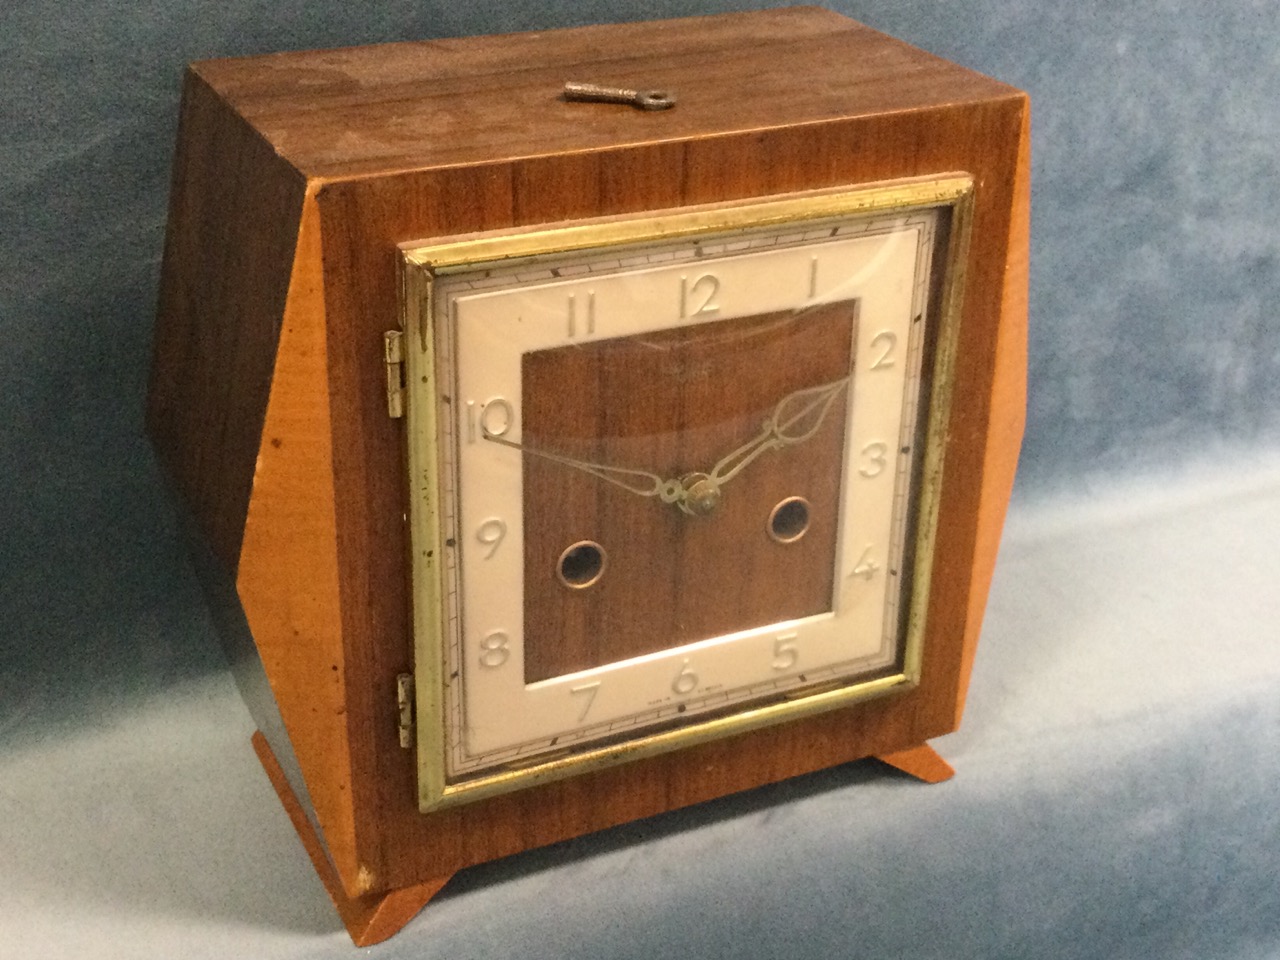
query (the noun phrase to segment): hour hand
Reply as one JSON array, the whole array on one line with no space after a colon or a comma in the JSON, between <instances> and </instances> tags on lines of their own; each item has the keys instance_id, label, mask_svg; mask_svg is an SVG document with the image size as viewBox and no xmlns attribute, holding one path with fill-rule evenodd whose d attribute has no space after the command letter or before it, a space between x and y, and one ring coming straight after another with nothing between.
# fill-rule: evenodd
<instances>
[{"instance_id":1,"label":"hour hand","mask_svg":"<svg viewBox=\"0 0 1280 960\"><path fill-rule=\"evenodd\" d=\"M837 381L795 391L782 398L765 421L759 434L720 460L712 469L709 475L712 482L718 486L733 478L763 452L801 443L813 437L821 427L830 410L850 381L847 376Z\"/></svg>"}]
</instances>

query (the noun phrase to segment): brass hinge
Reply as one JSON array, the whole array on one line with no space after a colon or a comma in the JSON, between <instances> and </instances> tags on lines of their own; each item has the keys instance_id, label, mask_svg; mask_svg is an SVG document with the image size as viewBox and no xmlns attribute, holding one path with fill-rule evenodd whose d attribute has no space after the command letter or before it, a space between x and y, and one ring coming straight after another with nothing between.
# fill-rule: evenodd
<instances>
[{"instance_id":1,"label":"brass hinge","mask_svg":"<svg viewBox=\"0 0 1280 960\"><path fill-rule=\"evenodd\" d=\"M414 719L413 676L409 674L399 674L397 678L397 700L399 743L402 748L408 749L413 746L414 734Z\"/></svg>"},{"instance_id":2,"label":"brass hinge","mask_svg":"<svg viewBox=\"0 0 1280 960\"><path fill-rule=\"evenodd\" d=\"M405 389L402 335L400 330L384 332L384 355L386 371L386 385L388 414L392 418L402 418L404 414L404 399Z\"/></svg>"}]
</instances>

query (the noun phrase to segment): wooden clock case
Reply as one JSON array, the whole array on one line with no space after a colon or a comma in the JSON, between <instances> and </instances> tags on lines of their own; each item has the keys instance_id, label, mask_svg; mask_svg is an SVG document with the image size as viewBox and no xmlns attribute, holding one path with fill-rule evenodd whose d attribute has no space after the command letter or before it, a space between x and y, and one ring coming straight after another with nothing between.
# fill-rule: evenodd
<instances>
[{"instance_id":1,"label":"wooden clock case","mask_svg":"<svg viewBox=\"0 0 1280 960\"><path fill-rule=\"evenodd\" d=\"M878 755L931 780L951 772L924 744L958 726L1024 423L1030 112L1025 94L815 7L702 18L203 62L190 67L184 86L148 406L148 430L196 535L204 580L232 644L241 643L237 677L261 730L254 742L354 940L371 944L397 931L454 872L473 864L859 758ZM426 815L416 808L415 755L400 742L397 678L413 670L403 421L388 418L383 335L397 326L397 244L422 238L649 211L956 172L972 175L975 191L920 684L906 693ZM567 79L676 91L675 109L649 112L622 105L569 103L558 95Z\"/></svg>"}]
</instances>

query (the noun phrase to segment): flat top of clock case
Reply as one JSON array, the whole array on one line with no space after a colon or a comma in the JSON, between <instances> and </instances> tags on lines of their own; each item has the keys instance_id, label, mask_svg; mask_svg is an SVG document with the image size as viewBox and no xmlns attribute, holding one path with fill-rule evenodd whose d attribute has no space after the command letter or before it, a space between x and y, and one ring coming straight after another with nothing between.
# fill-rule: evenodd
<instances>
[{"instance_id":1,"label":"flat top of clock case","mask_svg":"<svg viewBox=\"0 0 1280 960\"><path fill-rule=\"evenodd\" d=\"M1021 96L1015 89L917 49L832 12L813 6L695 18L609 25L511 35L402 43L199 62L191 70L260 132L282 157L309 177L340 179L406 170L705 136ZM565 81L674 91L679 99L674 110L646 111L625 105L570 103L560 98Z\"/></svg>"}]
</instances>

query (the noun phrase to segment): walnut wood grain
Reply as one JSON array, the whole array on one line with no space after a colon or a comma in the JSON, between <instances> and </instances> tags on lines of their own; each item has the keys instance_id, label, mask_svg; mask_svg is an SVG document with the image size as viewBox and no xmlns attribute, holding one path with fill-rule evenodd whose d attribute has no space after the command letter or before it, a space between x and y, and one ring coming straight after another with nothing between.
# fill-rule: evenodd
<instances>
[{"instance_id":1,"label":"walnut wood grain","mask_svg":"<svg viewBox=\"0 0 1280 960\"><path fill-rule=\"evenodd\" d=\"M306 766L342 887L360 896L426 884L472 864L856 758L902 750L955 728L1020 434L1025 303L1025 96L825 11L801 8L687 21L268 57L196 65L184 113L148 422L158 448L231 570L251 538L254 572L240 582L259 623L274 623L266 666ZM394 718L396 675L413 669L402 424L386 417L381 335L397 323L396 250L401 242L578 218L638 212L955 171L971 173L977 186L936 539L922 682L908 693L426 816L416 809L415 755L400 748ZM306 188L318 215L323 279L324 343L280 330ZM565 104L549 92L571 78L667 85L681 95L677 109L651 114L611 105ZM303 571L316 572L315 590L337 579L332 599L304 611L266 612L269 603L308 604ZM325 512L332 497L332 519L302 521L286 501L313 498ZM322 436L327 408L329 446L287 463L300 438ZM316 380L287 402L270 379L273 368L283 390L295 372ZM301 482L304 461L329 476L312 487ZM291 538L308 530L274 560L265 545ZM251 484L260 452L262 485Z\"/></svg>"},{"instance_id":2,"label":"walnut wood grain","mask_svg":"<svg viewBox=\"0 0 1280 960\"><path fill-rule=\"evenodd\" d=\"M342 178L437 166L479 164L520 155L555 156L663 140L684 140L735 130L779 128L843 118L855 111L869 116L915 109L922 103L974 104L1011 89L827 10L809 7L643 23L615 24L510 36L450 39L196 63L192 66L300 170L314 178ZM678 105L674 110L650 112L619 105L568 103L560 97L565 81L584 78L608 85L677 91Z\"/></svg>"},{"instance_id":3,"label":"walnut wood grain","mask_svg":"<svg viewBox=\"0 0 1280 960\"><path fill-rule=\"evenodd\" d=\"M709 516L692 516L655 497L645 498L560 463L524 456L525 682L533 682L752 627L830 611L847 393L843 393L814 436L802 444L762 455L724 486L720 506ZM756 436L781 399L798 390L836 382L851 375L855 303L845 302L808 310L748 317L534 352L524 356L521 405L524 443L581 460L648 470L667 480L710 471L721 458ZM556 574L560 557L569 546L584 540L601 545L607 561L599 581L583 590L566 586ZM810 501L810 529L797 541L782 544L769 535L769 514L784 499L798 496Z\"/></svg>"},{"instance_id":4,"label":"walnut wood grain","mask_svg":"<svg viewBox=\"0 0 1280 960\"><path fill-rule=\"evenodd\" d=\"M184 86L178 148L174 167L147 407L147 427L154 446L176 490L183 497L222 565L235 573L292 261L305 181L194 73L188 73Z\"/></svg>"}]
</instances>

